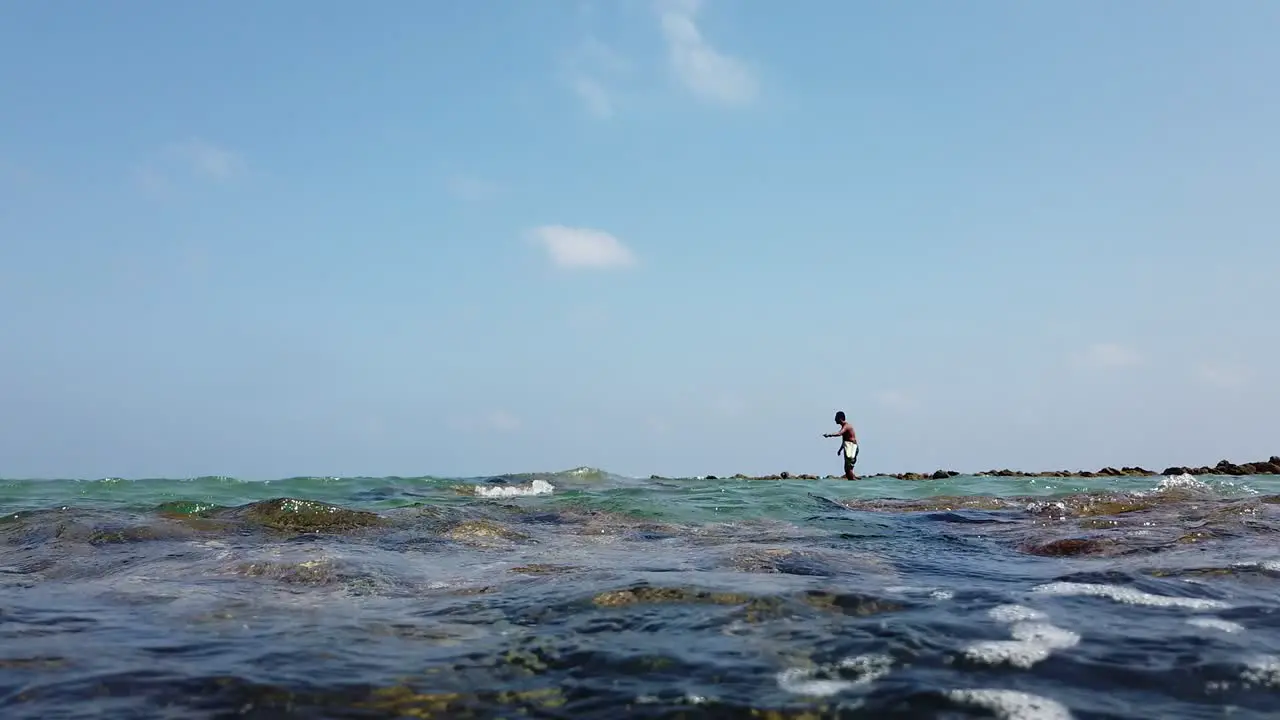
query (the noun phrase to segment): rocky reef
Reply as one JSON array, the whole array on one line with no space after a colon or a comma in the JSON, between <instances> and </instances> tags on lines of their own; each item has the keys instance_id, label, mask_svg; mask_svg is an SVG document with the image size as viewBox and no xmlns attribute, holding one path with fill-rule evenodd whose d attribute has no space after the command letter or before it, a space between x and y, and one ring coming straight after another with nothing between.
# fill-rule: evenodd
<instances>
[{"instance_id":1,"label":"rocky reef","mask_svg":"<svg viewBox=\"0 0 1280 720\"><path fill-rule=\"evenodd\" d=\"M1137 466L1107 467L1092 471L1082 470L1054 470L1034 472L1004 469L964 473L954 470L938 470L931 472L880 473L872 475L861 475L861 479L890 477L902 480L943 480L964 474L981 477L1072 477L1077 478L1173 476L1184 474L1199 476L1213 476L1280 475L1280 456L1272 456L1267 460L1236 464L1224 459L1212 466L1172 466L1158 472ZM794 474L784 471L776 474L752 476L739 473L731 476L707 475L704 479L799 480L840 479L841 475ZM655 475L649 479L659 480L670 479Z\"/></svg>"}]
</instances>

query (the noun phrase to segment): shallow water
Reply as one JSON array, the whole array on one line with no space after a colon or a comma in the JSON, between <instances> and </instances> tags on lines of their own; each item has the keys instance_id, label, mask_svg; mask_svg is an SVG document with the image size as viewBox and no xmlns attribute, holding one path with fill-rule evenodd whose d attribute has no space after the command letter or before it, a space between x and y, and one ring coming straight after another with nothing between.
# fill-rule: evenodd
<instances>
[{"instance_id":1,"label":"shallow water","mask_svg":"<svg viewBox=\"0 0 1280 720\"><path fill-rule=\"evenodd\" d=\"M6 718L138 717L382 718L403 717L759 717L1262 718L1280 711L1280 477L1028 478L957 477L942 481L640 480L582 469L564 473L472 479L402 478L299 478L261 483L219 478L180 480L0 481L0 714Z\"/></svg>"}]
</instances>

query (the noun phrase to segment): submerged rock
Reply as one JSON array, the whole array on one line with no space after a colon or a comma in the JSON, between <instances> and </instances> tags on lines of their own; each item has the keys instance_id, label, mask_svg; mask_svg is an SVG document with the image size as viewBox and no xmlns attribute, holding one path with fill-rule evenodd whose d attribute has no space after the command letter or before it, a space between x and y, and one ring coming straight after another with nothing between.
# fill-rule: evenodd
<instances>
[{"instance_id":1,"label":"submerged rock","mask_svg":"<svg viewBox=\"0 0 1280 720\"><path fill-rule=\"evenodd\" d=\"M242 508L243 516L247 521L276 530L310 533L341 532L384 524L381 517L374 513L344 508L339 506L317 501L288 498L278 498L251 504Z\"/></svg>"},{"instance_id":2,"label":"submerged rock","mask_svg":"<svg viewBox=\"0 0 1280 720\"><path fill-rule=\"evenodd\" d=\"M867 616L903 610L905 606L898 602L891 600L853 593L840 593L814 590L805 592L802 598L805 603L817 609L838 612L845 615L858 616Z\"/></svg>"},{"instance_id":3,"label":"submerged rock","mask_svg":"<svg viewBox=\"0 0 1280 720\"><path fill-rule=\"evenodd\" d=\"M1116 544L1114 540L1108 540L1090 537L1084 538L1066 538L1054 540L1044 543L1028 542L1021 547L1022 551L1032 555L1055 557L1066 557L1086 555L1102 555Z\"/></svg>"},{"instance_id":4,"label":"submerged rock","mask_svg":"<svg viewBox=\"0 0 1280 720\"><path fill-rule=\"evenodd\" d=\"M533 563L531 564L518 566L510 568L508 572L531 575L556 575L565 574L576 571L580 567L573 565L564 565L540 563Z\"/></svg>"},{"instance_id":5,"label":"submerged rock","mask_svg":"<svg viewBox=\"0 0 1280 720\"><path fill-rule=\"evenodd\" d=\"M641 586L633 588L603 592L592 598L592 603L601 607L619 607L638 604L671 603L687 603L726 604L744 604L752 600L751 596L741 593L713 592L680 587L659 587Z\"/></svg>"},{"instance_id":6,"label":"submerged rock","mask_svg":"<svg viewBox=\"0 0 1280 720\"><path fill-rule=\"evenodd\" d=\"M443 535L451 540L467 542L503 540L507 541L528 540L529 536L490 520L480 519L460 522L446 530Z\"/></svg>"}]
</instances>

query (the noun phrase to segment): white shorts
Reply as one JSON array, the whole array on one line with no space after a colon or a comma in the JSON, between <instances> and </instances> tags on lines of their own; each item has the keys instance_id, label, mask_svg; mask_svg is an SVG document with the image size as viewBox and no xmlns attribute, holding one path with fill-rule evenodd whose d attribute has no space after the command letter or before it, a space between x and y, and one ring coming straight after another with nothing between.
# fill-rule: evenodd
<instances>
[{"instance_id":1,"label":"white shorts","mask_svg":"<svg viewBox=\"0 0 1280 720\"><path fill-rule=\"evenodd\" d=\"M843 441L842 452L846 468L852 468L856 461L859 449L857 444L851 441Z\"/></svg>"}]
</instances>

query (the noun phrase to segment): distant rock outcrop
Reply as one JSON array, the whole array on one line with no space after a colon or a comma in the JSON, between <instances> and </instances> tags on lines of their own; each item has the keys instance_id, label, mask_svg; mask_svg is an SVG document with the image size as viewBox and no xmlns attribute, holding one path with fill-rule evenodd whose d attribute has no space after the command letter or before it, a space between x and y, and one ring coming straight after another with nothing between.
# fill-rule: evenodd
<instances>
[{"instance_id":1,"label":"distant rock outcrop","mask_svg":"<svg viewBox=\"0 0 1280 720\"><path fill-rule=\"evenodd\" d=\"M1178 466L1170 467L1159 473L1139 466L1107 467L1091 471L1058 470L1031 472L1006 469L993 469L971 474L980 477L1012 477L1107 478L1169 476L1185 474L1200 476L1211 476L1280 475L1280 456L1271 456L1268 460L1238 464L1223 459L1214 466L1188 467ZM881 473L863 476L863 479L888 477L910 481L945 480L964 474L956 470L940 470L932 472ZM773 475L751 476L740 473L733 475L731 479L770 480L817 480L820 476L808 474L792 474L786 470ZM826 475L824 479L837 479L843 476ZM713 480L722 478L709 474L706 479Z\"/></svg>"}]
</instances>

